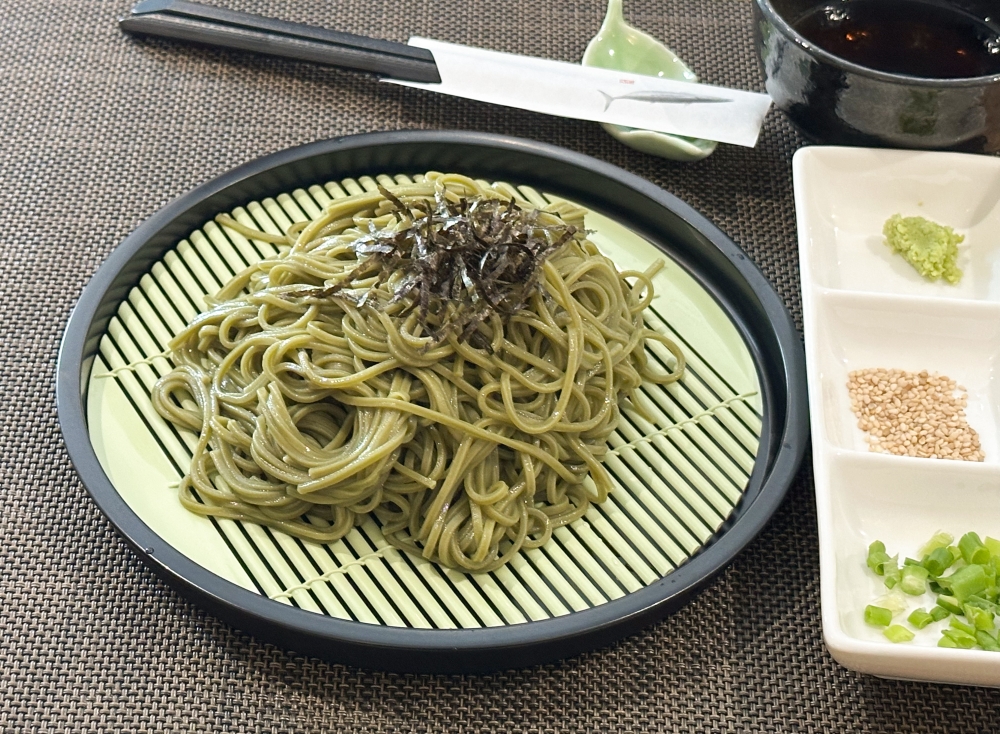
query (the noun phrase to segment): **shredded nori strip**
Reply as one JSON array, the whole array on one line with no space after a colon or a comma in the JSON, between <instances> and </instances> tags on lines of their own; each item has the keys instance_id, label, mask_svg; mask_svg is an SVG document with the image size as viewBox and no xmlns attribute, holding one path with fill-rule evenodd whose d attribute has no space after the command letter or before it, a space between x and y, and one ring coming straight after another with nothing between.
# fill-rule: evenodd
<instances>
[{"instance_id":1,"label":"shredded nori strip","mask_svg":"<svg viewBox=\"0 0 1000 734\"><path fill-rule=\"evenodd\" d=\"M396 271L402 272L388 305L410 300L408 309L419 308L418 318L436 343L453 333L476 346L486 346L476 329L495 312L504 319L524 308L538 286L540 270L545 261L581 230L567 223L539 224L539 210L521 208L513 198L508 200L477 197L460 197L453 202L439 189L433 206L421 198L407 204L381 185L379 190L391 206L398 225L379 230L370 221L369 232L353 242L356 254L366 256L351 273L330 286L285 293L286 297L321 299L339 296L354 283L377 274L376 283L356 301L363 307L372 291L382 285Z\"/></svg>"}]
</instances>

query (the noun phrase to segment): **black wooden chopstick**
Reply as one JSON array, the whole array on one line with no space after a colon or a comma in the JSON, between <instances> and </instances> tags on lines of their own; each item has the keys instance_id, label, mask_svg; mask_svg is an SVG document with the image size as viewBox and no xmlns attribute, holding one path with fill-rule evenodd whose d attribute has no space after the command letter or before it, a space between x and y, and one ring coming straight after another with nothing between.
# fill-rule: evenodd
<instances>
[{"instance_id":1,"label":"black wooden chopstick","mask_svg":"<svg viewBox=\"0 0 1000 734\"><path fill-rule=\"evenodd\" d=\"M204 44L237 49L374 73L400 80L433 83L442 81L431 51L398 43L330 30L315 26L284 21L181 0L145 0L134 7L129 14L119 20L119 26L128 33L161 36Z\"/></svg>"}]
</instances>

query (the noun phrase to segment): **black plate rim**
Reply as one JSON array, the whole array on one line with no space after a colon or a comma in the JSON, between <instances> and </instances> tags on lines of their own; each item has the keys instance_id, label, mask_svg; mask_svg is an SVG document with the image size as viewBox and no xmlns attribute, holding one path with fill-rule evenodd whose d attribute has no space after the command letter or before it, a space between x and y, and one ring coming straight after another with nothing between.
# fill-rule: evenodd
<instances>
[{"instance_id":1,"label":"black plate rim","mask_svg":"<svg viewBox=\"0 0 1000 734\"><path fill-rule=\"evenodd\" d=\"M802 462L809 438L804 353L800 337L785 306L764 275L729 237L687 204L652 183L611 164L560 147L521 138L470 131L407 130L356 135L302 145L257 158L215 178L164 206L138 227L110 254L85 288L68 322L58 356L56 393L59 422L71 460L95 503L142 559L174 587L195 598L209 610L247 632L301 652L363 667L410 672L485 672L540 663L611 643L678 609L687 599L724 569L763 528L782 501ZM150 239L209 197L243 186L260 174L329 153L416 144L460 145L526 155L579 168L624 186L672 213L713 245L730 261L756 295L773 328L783 372L780 378L785 421L767 466L758 459L753 470L762 487L730 526L687 562L649 586L598 606L556 618L492 628L433 630L389 627L333 618L281 604L216 576L165 543L129 508L102 470L88 436L83 390L89 370L87 358L96 349L91 333L113 283Z\"/></svg>"}]
</instances>

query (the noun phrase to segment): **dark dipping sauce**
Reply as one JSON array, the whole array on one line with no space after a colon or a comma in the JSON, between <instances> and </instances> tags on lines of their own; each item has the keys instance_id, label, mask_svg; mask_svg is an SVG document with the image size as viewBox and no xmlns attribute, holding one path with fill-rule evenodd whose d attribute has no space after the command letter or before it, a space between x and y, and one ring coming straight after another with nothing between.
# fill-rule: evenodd
<instances>
[{"instance_id":1,"label":"dark dipping sauce","mask_svg":"<svg viewBox=\"0 0 1000 734\"><path fill-rule=\"evenodd\" d=\"M908 76L930 78L965 78L1000 74L1000 36L981 20L955 9L918 0L850 0L846 2L826 3L810 10L791 25L807 40L842 59L876 70Z\"/></svg>"}]
</instances>

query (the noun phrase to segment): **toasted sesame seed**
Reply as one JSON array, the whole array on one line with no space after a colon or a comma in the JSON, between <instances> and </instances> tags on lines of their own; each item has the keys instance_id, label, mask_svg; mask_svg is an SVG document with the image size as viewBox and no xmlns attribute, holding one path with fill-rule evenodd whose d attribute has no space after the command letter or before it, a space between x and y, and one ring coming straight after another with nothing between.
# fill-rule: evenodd
<instances>
[{"instance_id":1,"label":"toasted sesame seed","mask_svg":"<svg viewBox=\"0 0 1000 734\"><path fill-rule=\"evenodd\" d=\"M870 451L899 455L983 462L985 458L977 432L968 424L965 413L968 397L966 391L949 377L925 371L911 372L894 369L871 368L849 372L847 386L852 410L858 419L858 425L865 433Z\"/></svg>"}]
</instances>

